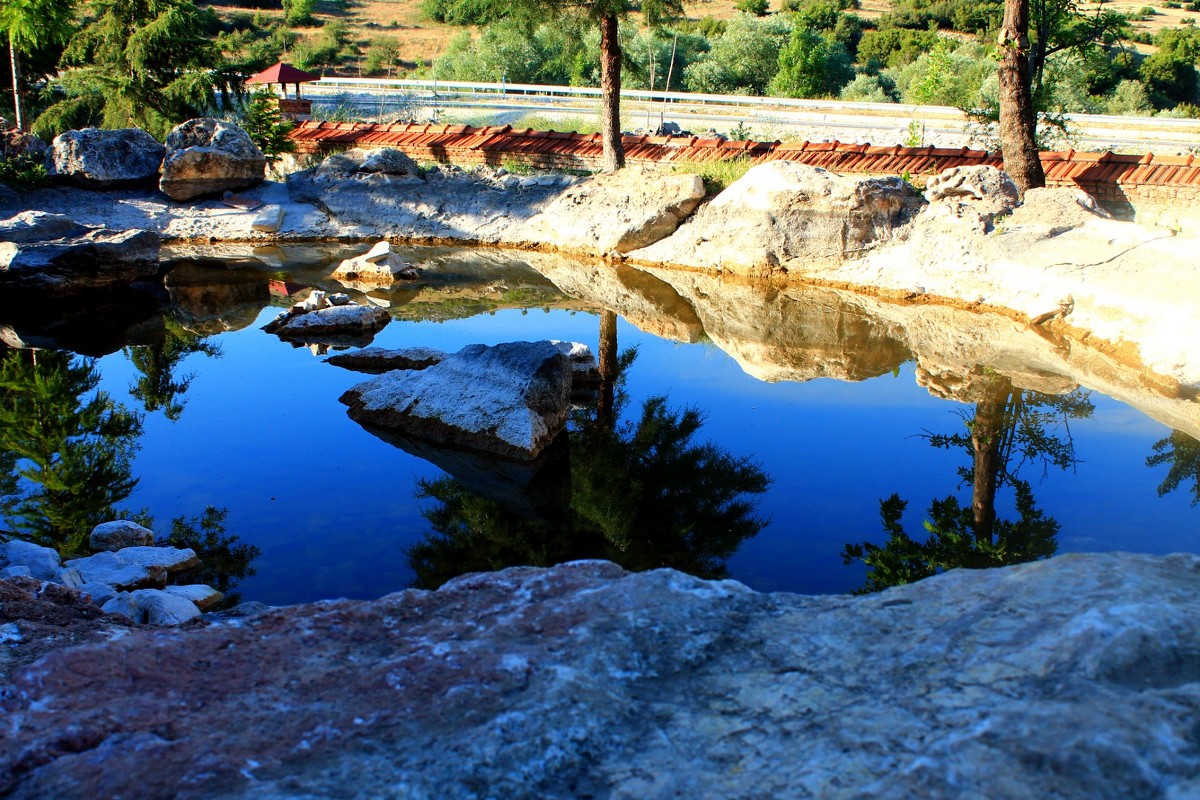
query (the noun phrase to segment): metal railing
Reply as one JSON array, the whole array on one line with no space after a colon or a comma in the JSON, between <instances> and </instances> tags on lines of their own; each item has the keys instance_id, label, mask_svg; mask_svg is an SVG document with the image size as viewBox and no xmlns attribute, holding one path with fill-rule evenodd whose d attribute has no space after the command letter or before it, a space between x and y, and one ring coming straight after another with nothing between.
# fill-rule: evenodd
<instances>
[{"instance_id":1,"label":"metal railing","mask_svg":"<svg viewBox=\"0 0 1200 800\"><path fill-rule=\"evenodd\" d=\"M397 92L437 99L467 96L477 99L517 96L527 98L564 99L598 101L602 93L599 88L591 87L425 80L347 78L324 78L306 86L305 93L312 95ZM840 114L872 114L883 117L966 120L966 116L959 108L890 103L798 99L742 95L725 95L622 89L621 99L637 102L762 109ZM1200 137L1200 120L1192 119L1085 114L1068 114L1067 118L1083 126L1120 128L1131 132L1139 130L1168 130Z\"/></svg>"}]
</instances>

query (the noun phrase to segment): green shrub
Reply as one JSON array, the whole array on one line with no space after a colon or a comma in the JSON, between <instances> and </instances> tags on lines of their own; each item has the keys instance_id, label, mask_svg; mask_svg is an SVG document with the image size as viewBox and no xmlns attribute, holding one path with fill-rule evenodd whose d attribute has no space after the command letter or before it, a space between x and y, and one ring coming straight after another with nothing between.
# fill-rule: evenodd
<instances>
[{"instance_id":1,"label":"green shrub","mask_svg":"<svg viewBox=\"0 0 1200 800\"><path fill-rule=\"evenodd\" d=\"M27 156L19 156L14 158L5 158L0 161L0 182L18 190L28 190L45 186L50 183L50 178L43 163Z\"/></svg>"},{"instance_id":2,"label":"green shrub","mask_svg":"<svg viewBox=\"0 0 1200 800\"><path fill-rule=\"evenodd\" d=\"M746 13L751 14L757 17L761 17L767 14L769 6L768 0L737 0L736 6L737 10Z\"/></svg>"},{"instance_id":3,"label":"green shrub","mask_svg":"<svg viewBox=\"0 0 1200 800\"><path fill-rule=\"evenodd\" d=\"M243 105L238 123L247 133L263 153L270 158L286 152L294 152L294 142L286 135L294 127L292 123L282 121L276 96L271 90L265 88L250 94Z\"/></svg>"}]
</instances>

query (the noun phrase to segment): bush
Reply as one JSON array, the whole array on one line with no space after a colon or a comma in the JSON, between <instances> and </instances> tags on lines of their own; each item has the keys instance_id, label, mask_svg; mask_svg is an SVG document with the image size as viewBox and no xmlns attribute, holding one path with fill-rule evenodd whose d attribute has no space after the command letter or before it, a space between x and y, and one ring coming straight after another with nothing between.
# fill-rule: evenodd
<instances>
[{"instance_id":1,"label":"bush","mask_svg":"<svg viewBox=\"0 0 1200 800\"><path fill-rule=\"evenodd\" d=\"M791 25L785 20L777 17L757 18L743 13L729 20L726 33L714 41L709 52L684 70L684 82L689 91L722 94L763 94L779 69L779 54L791 33Z\"/></svg>"},{"instance_id":2,"label":"bush","mask_svg":"<svg viewBox=\"0 0 1200 800\"><path fill-rule=\"evenodd\" d=\"M776 96L807 98L836 96L839 90L854 78L854 71L845 48L839 43L808 28L794 28L788 43L779 53L779 69L770 85L770 92Z\"/></svg>"},{"instance_id":3,"label":"bush","mask_svg":"<svg viewBox=\"0 0 1200 800\"><path fill-rule=\"evenodd\" d=\"M840 91L839 98L846 101L887 103L896 101L894 82L881 75L864 74L858 75Z\"/></svg>"},{"instance_id":4,"label":"bush","mask_svg":"<svg viewBox=\"0 0 1200 800\"><path fill-rule=\"evenodd\" d=\"M769 6L768 0L737 0L736 9L741 12L753 15L757 17L761 17L767 14Z\"/></svg>"},{"instance_id":5,"label":"bush","mask_svg":"<svg viewBox=\"0 0 1200 800\"><path fill-rule=\"evenodd\" d=\"M13 158L0 158L0 182L16 190L28 190L49 185L50 179L44 164L38 160L23 155Z\"/></svg>"},{"instance_id":6,"label":"bush","mask_svg":"<svg viewBox=\"0 0 1200 800\"><path fill-rule=\"evenodd\" d=\"M1118 85L1106 103L1106 113L1116 115L1146 115L1153 112L1153 107L1144 83L1134 80L1123 80Z\"/></svg>"}]
</instances>

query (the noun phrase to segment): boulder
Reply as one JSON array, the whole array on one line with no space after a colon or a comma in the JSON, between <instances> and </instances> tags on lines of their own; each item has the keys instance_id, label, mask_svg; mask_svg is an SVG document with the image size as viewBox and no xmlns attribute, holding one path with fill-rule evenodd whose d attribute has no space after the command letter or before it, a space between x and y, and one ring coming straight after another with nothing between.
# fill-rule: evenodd
<instances>
[{"instance_id":1,"label":"boulder","mask_svg":"<svg viewBox=\"0 0 1200 800\"><path fill-rule=\"evenodd\" d=\"M118 595L118 591L111 586L107 584L92 582L87 582L76 587L80 592L88 596L93 604L100 607L107 603Z\"/></svg>"},{"instance_id":2,"label":"boulder","mask_svg":"<svg viewBox=\"0 0 1200 800\"><path fill-rule=\"evenodd\" d=\"M108 585L120 590L128 590L147 587L162 587L166 583L167 571L164 566L128 563L116 552L103 552L88 557L70 560L65 564L79 573L84 585L96 583Z\"/></svg>"},{"instance_id":3,"label":"boulder","mask_svg":"<svg viewBox=\"0 0 1200 800\"><path fill-rule=\"evenodd\" d=\"M244 130L234 125L209 118L198 118L180 124L171 131L166 140L166 150L159 187L162 192L178 202L254 186L264 181L266 158Z\"/></svg>"},{"instance_id":4,"label":"boulder","mask_svg":"<svg viewBox=\"0 0 1200 800\"><path fill-rule=\"evenodd\" d=\"M615 172L599 174L573 185L551 202L531 224L533 241L560 249L595 254L626 253L652 244L672 234L687 217L693 213L706 196L703 182L699 175L676 174L645 167L631 167ZM541 185L538 178L530 177L530 186Z\"/></svg>"},{"instance_id":5,"label":"boulder","mask_svg":"<svg viewBox=\"0 0 1200 800\"><path fill-rule=\"evenodd\" d=\"M190 584L186 585L172 585L164 587L163 592L183 598L195 604L201 611L205 611L217 605L224 598L224 594L204 584Z\"/></svg>"},{"instance_id":6,"label":"boulder","mask_svg":"<svg viewBox=\"0 0 1200 800\"><path fill-rule=\"evenodd\" d=\"M88 230L65 215L40 211L25 211L5 220L0 220L0 241L16 244L26 244L72 237Z\"/></svg>"},{"instance_id":7,"label":"boulder","mask_svg":"<svg viewBox=\"0 0 1200 800\"><path fill-rule=\"evenodd\" d=\"M393 180L406 179L411 182L421 182L419 167L408 155L399 150L390 148L372 149L357 148L329 156L314 171L312 177L319 182L332 180L339 181L360 176L364 178L369 175L388 176Z\"/></svg>"},{"instance_id":8,"label":"boulder","mask_svg":"<svg viewBox=\"0 0 1200 800\"><path fill-rule=\"evenodd\" d=\"M134 522L126 520L118 520L97 525L92 531L89 538L89 545L93 551L115 551L134 546L148 546L153 544L155 536L154 532Z\"/></svg>"},{"instance_id":9,"label":"boulder","mask_svg":"<svg viewBox=\"0 0 1200 800\"><path fill-rule=\"evenodd\" d=\"M369 347L331 356L326 359L327 363L359 372L378 374L394 370L421 370L440 362L448 356L446 352L432 348L420 347L389 349L377 347Z\"/></svg>"},{"instance_id":10,"label":"boulder","mask_svg":"<svg viewBox=\"0 0 1200 800\"><path fill-rule=\"evenodd\" d=\"M120 593L101 607L104 612L122 616L134 623L163 626L177 626L200 615L200 611L194 603L181 595L156 589L142 589L137 591Z\"/></svg>"},{"instance_id":11,"label":"boulder","mask_svg":"<svg viewBox=\"0 0 1200 800\"><path fill-rule=\"evenodd\" d=\"M962 166L946 169L926 182L925 197L930 203L929 214L961 219L966 224L983 232L989 231L996 219L1009 213L1021 203L1019 188L1006 173L990 165L978 166Z\"/></svg>"},{"instance_id":12,"label":"boulder","mask_svg":"<svg viewBox=\"0 0 1200 800\"><path fill-rule=\"evenodd\" d=\"M680 264L742 274L758 275L787 271L791 261L810 269L816 266L835 265L859 256L881 244L906 235L907 226L926 203L906 182L894 177L880 178L843 177L819 168L786 161L772 161L755 166L696 213L669 238L630 254L634 260L664 264Z\"/></svg>"},{"instance_id":13,"label":"boulder","mask_svg":"<svg viewBox=\"0 0 1200 800\"><path fill-rule=\"evenodd\" d=\"M432 592L406 590L371 602L336 601L282 609L176 633L140 630L90 646L53 652L13 674L0 703L6 726L0 742L0 777L8 798L197 797L614 798L949 798L1118 800L1197 797L1200 633L1200 557L1108 553L1066 556L1004 569L957 571L869 596L804 596L756 593L733 581L706 581L666 569L635 574L595 561L463 576Z\"/></svg>"},{"instance_id":14,"label":"boulder","mask_svg":"<svg viewBox=\"0 0 1200 800\"><path fill-rule=\"evenodd\" d=\"M152 568L163 568L170 574L174 574L199 567L201 562L192 548L179 548L167 546L132 546L116 551L116 555L126 564Z\"/></svg>"},{"instance_id":15,"label":"boulder","mask_svg":"<svg viewBox=\"0 0 1200 800\"><path fill-rule=\"evenodd\" d=\"M56 581L61 568L59 553L51 548L20 540L13 539L5 543L0 543L4 558L9 567L26 567L33 578L44 581Z\"/></svg>"},{"instance_id":16,"label":"boulder","mask_svg":"<svg viewBox=\"0 0 1200 800\"><path fill-rule=\"evenodd\" d=\"M266 326L267 331L287 339L308 339L327 336L372 336L380 331L392 320L386 309L356 305L345 305L328 307L284 317Z\"/></svg>"},{"instance_id":17,"label":"boulder","mask_svg":"<svg viewBox=\"0 0 1200 800\"><path fill-rule=\"evenodd\" d=\"M514 342L494 346L470 345L423 371L391 371L352 388L339 399L348 406L351 418L366 426L398 431L415 438L521 460L534 458L562 431L568 415L572 372L565 355L551 342Z\"/></svg>"},{"instance_id":18,"label":"boulder","mask_svg":"<svg viewBox=\"0 0 1200 800\"><path fill-rule=\"evenodd\" d=\"M86 188L103 189L148 183L156 177L163 162L164 146L146 132L136 128L109 130L87 128L82 130L71 130L54 138L46 155L47 170L50 175Z\"/></svg>"},{"instance_id":19,"label":"boulder","mask_svg":"<svg viewBox=\"0 0 1200 800\"><path fill-rule=\"evenodd\" d=\"M385 240L377 243L367 253L342 261L331 275L333 279L344 283L351 282L358 288L386 288L401 280L413 280L420 276L417 269L391 250L389 243Z\"/></svg>"},{"instance_id":20,"label":"boulder","mask_svg":"<svg viewBox=\"0 0 1200 800\"><path fill-rule=\"evenodd\" d=\"M0 240L0 289L30 291L52 296L69 295L92 289L158 277L160 237L155 231L139 230L120 231L103 229L91 229L81 234L52 240L21 243Z\"/></svg>"}]
</instances>

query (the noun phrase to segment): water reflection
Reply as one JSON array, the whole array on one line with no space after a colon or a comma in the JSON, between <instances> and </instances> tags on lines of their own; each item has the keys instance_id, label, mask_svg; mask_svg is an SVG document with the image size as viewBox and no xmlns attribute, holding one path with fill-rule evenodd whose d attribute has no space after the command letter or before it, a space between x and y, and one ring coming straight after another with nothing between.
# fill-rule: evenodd
<instances>
[{"instance_id":1,"label":"water reflection","mask_svg":"<svg viewBox=\"0 0 1200 800\"><path fill-rule=\"evenodd\" d=\"M124 353L141 375L130 388L130 394L141 401L146 412L151 413L161 410L168 420L178 421L186 405L183 397L194 378L194 373L178 374L179 364L190 355L197 354L213 357L220 356L220 347L184 327L176 313L167 313L163 319L164 334L161 341L148 345L124 348Z\"/></svg>"},{"instance_id":2,"label":"water reflection","mask_svg":"<svg viewBox=\"0 0 1200 800\"><path fill-rule=\"evenodd\" d=\"M880 502L880 517L887 540L882 546L869 542L846 544L841 554L845 563L862 562L869 568L863 592L872 592L921 579L952 568L984 568L1028 562L1055 554L1060 523L1037 507L1031 483L1018 475L1026 465L1040 465L1044 476L1049 467L1072 470L1077 463L1068 421L1089 418L1095 410L1088 392L1077 389L1058 396L1018 389L1009 378L980 369L957 383L960 396L975 403L973 416L964 418L965 431L922 434L933 447L966 451L970 461L957 469L961 484L971 486L971 504L961 504L955 494L931 501L922 537L912 538L900 524L907 504L896 492ZM1009 520L997 517L996 494L1004 486L1013 490L1016 517Z\"/></svg>"},{"instance_id":3,"label":"water reflection","mask_svg":"<svg viewBox=\"0 0 1200 800\"><path fill-rule=\"evenodd\" d=\"M521 515L492 498L469 491L464 481L454 477L419 481L417 497L433 502L422 513L433 530L406 551L416 587L433 588L463 573L521 565L544 566L580 558L604 558L635 571L667 566L707 578L727 577L727 560L743 542L759 533L767 522L755 515L755 497L767 490L771 479L759 466L710 442L696 443L704 418L697 409L671 410L665 397L647 398L637 419L620 420L627 398L620 388L620 372L632 365L636 353L630 349L618 357L609 404L575 414L565 441L567 467L556 461L555 471L570 482L562 502L536 517Z\"/></svg>"},{"instance_id":4,"label":"water reflection","mask_svg":"<svg viewBox=\"0 0 1200 800\"><path fill-rule=\"evenodd\" d=\"M116 505L127 498L138 482L132 474L132 459L142 427L141 418L97 388L101 378L93 360L49 350L4 350L0 352L0 447L10 467L11 479L4 484L0 507L8 525L41 544L55 547L65 556L80 554L85 549L87 535L95 525L116 518Z\"/></svg>"},{"instance_id":5,"label":"water reflection","mask_svg":"<svg viewBox=\"0 0 1200 800\"><path fill-rule=\"evenodd\" d=\"M1175 431L1168 437L1157 441L1152 447L1154 454L1146 459L1147 466L1169 465L1169 472L1157 489L1159 496L1163 496L1190 482L1192 495L1191 505L1195 506L1200 504L1200 441L1179 431Z\"/></svg>"}]
</instances>

